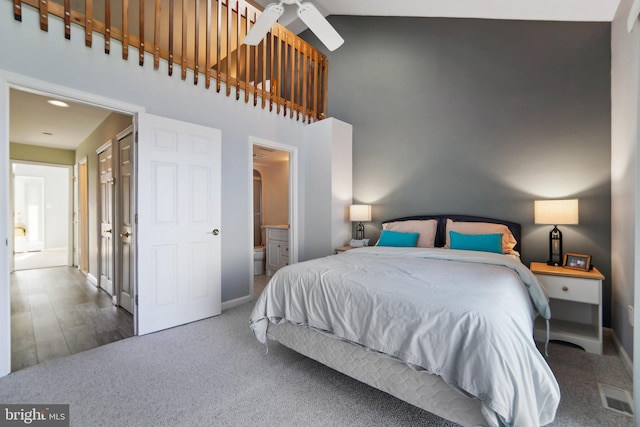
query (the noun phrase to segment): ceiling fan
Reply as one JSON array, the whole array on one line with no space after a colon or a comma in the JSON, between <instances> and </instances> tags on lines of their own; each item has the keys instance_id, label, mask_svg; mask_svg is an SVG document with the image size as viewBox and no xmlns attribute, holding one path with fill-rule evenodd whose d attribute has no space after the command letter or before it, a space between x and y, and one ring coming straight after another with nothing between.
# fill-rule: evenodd
<instances>
[{"instance_id":1,"label":"ceiling fan","mask_svg":"<svg viewBox=\"0 0 640 427\"><path fill-rule=\"evenodd\" d=\"M329 50L333 51L339 47L344 43L343 39L313 4L307 2L301 3L300 0L280 0L280 2L268 4L254 25L244 39L244 43L248 45L258 45L263 38L284 12L283 4L291 5L295 4L298 6L297 15Z\"/></svg>"}]
</instances>

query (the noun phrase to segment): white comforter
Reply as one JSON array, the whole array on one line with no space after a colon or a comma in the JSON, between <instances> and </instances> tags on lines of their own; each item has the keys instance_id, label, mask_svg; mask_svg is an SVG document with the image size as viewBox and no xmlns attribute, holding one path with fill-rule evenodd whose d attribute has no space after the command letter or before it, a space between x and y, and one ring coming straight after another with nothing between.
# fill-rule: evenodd
<instances>
[{"instance_id":1,"label":"white comforter","mask_svg":"<svg viewBox=\"0 0 640 427\"><path fill-rule=\"evenodd\" d=\"M259 341L266 343L267 324L287 321L328 332L338 337L395 357L407 363L441 376L447 383L480 400L483 413L490 426L540 426L553 421L560 398L558 385L550 369L534 344L532 330L536 311L546 318L551 317L546 296L535 276L519 261L503 255L444 249L394 248L371 247L351 250L343 254L290 265L275 274L257 302L251 315L250 325Z\"/></svg>"}]
</instances>

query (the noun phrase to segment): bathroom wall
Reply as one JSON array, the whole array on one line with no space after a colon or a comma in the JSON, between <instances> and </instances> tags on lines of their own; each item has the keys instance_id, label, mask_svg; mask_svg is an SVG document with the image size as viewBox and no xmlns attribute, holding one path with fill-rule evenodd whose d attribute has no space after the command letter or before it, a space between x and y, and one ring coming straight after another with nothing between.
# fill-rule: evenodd
<instances>
[{"instance_id":1,"label":"bathroom wall","mask_svg":"<svg viewBox=\"0 0 640 427\"><path fill-rule=\"evenodd\" d=\"M262 176L263 206L263 225L280 225L289 223L289 161L270 162L254 161L254 169L259 171Z\"/></svg>"}]
</instances>

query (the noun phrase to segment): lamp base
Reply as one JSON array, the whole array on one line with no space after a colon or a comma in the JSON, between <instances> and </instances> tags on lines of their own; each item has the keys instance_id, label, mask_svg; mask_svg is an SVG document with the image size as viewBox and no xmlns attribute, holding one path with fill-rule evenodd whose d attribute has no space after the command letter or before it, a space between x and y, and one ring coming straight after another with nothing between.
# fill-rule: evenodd
<instances>
[{"instance_id":1,"label":"lamp base","mask_svg":"<svg viewBox=\"0 0 640 427\"><path fill-rule=\"evenodd\" d=\"M363 240L364 238L364 226L362 222L360 222L357 224L356 233L356 240Z\"/></svg>"},{"instance_id":2,"label":"lamp base","mask_svg":"<svg viewBox=\"0 0 640 427\"><path fill-rule=\"evenodd\" d=\"M561 266L563 258L562 253L562 235L561 231L557 227L555 224L554 227L549 234L549 259L547 262L548 265L553 266Z\"/></svg>"}]
</instances>

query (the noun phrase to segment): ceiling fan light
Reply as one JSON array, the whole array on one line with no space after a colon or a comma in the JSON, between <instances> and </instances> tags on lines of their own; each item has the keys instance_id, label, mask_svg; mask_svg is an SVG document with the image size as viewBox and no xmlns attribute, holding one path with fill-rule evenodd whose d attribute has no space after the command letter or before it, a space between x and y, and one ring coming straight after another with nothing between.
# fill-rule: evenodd
<instances>
[{"instance_id":1,"label":"ceiling fan light","mask_svg":"<svg viewBox=\"0 0 640 427\"><path fill-rule=\"evenodd\" d=\"M243 43L249 45L258 45L267 33L284 12L284 7L280 4L273 3L266 6L266 7L254 25L244 38Z\"/></svg>"},{"instance_id":2,"label":"ceiling fan light","mask_svg":"<svg viewBox=\"0 0 640 427\"><path fill-rule=\"evenodd\" d=\"M312 3L305 2L300 4L297 13L299 17L316 36L330 51L333 51L339 47L344 43L344 40Z\"/></svg>"}]
</instances>

